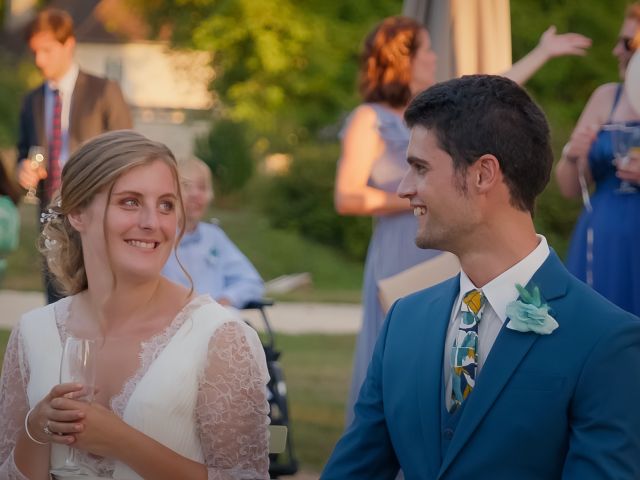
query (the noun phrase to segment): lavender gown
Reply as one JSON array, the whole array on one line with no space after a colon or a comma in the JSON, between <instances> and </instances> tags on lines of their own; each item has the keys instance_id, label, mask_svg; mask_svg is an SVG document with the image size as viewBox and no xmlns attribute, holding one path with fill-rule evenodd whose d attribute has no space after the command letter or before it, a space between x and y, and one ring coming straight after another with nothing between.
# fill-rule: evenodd
<instances>
[{"instance_id":1,"label":"lavender gown","mask_svg":"<svg viewBox=\"0 0 640 480\"><path fill-rule=\"evenodd\" d=\"M405 213L379 216L374 217L374 229L368 249L365 265L363 293L363 322L357 340L354 358L352 380L346 411L346 427L350 424L353 418L353 408L366 374L378 334L384 321L384 316L378 298L377 281L391 276L437 255L439 251L419 249L414 243L418 222L411 211ZM369 186L388 192L395 193L407 168L406 153L409 141L409 131L401 117L381 104L370 104L377 114L377 128L385 146L384 152L374 162L368 183Z\"/></svg>"}]
</instances>

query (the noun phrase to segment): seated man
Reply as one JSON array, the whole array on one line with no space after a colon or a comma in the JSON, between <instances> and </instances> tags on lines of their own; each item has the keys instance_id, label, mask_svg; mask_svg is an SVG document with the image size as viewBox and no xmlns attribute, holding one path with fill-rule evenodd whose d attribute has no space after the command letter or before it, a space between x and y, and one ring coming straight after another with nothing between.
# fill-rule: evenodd
<instances>
[{"instance_id":1,"label":"seated man","mask_svg":"<svg viewBox=\"0 0 640 480\"><path fill-rule=\"evenodd\" d=\"M201 221L213 199L212 175L209 167L196 157L180 162L179 168L182 192L186 216L186 226L185 233L177 249L178 258L193 280L193 288L200 294L208 294L221 305L241 308L250 301L260 299L265 291L263 281L254 267L218 226ZM175 255L170 255L162 273L171 280L190 287L189 280L180 267Z\"/></svg>"}]
</instances>

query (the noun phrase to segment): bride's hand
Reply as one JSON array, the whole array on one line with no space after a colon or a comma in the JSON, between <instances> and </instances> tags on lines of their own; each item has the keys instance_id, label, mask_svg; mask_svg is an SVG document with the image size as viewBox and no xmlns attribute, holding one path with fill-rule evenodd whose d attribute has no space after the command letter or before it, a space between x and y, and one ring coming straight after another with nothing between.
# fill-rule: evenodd
<instances>
[{"instance_id":1,"label":"bride's hand","mask_svg":"<svg viewBox=\"0 0 640 480\"><path fill-rule=\"evenodd\" d=\"M111 458L118 458L116 451L118 446L126 432L130 427L124 422L114 413L110 410L99 404L95 403L90 404L71 400L73 407L82 412L84 417L82 421L82 429L75 436L74 447L87 451L95 455Z\"/></svg>"},{"instance_id":2,"label":"bride's hand","mask_svg":"<svg viewBox=\"0 0 640 480\"><path fill-rule=\"evenodd\" d=\"M68 402L79 403L69 399L83 390L83 386L79 384L66 383L54 386L46 397L39 402L30 413L26 423L30 436L41 443L56 443L68 445L74 442L74 436L82 427L80 421L84 418L84 414L81 410L74 408L69 408Z\"/></svg>"}]
</instances>

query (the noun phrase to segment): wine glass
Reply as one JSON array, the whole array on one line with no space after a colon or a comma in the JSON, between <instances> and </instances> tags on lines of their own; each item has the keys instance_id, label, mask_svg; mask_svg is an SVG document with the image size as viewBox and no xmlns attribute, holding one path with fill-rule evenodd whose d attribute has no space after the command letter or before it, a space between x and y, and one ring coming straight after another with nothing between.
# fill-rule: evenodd
<instances>
[{"instance_id":1,"label":"wine glass","mask_svg":"<svg viewBox=\"0 0 640 480\"><path fill-rule=\"evenodd\" d=\"M26 161L29 162L28 165L32 170L36 171L44 165L45 157L45 151L44 147L40 146L31 146L28 153L28 157ZM25 203L32 204L38 204L40 201L36 194L37 184L29 186L28 190L24 198Z\"/></svg>"},{"instance_id":2,"label":"wine glass","mask_svg":"<svg viewBox=\"0 0 640 480\"><path fill-rule=\"evenodd\" d=\"M629 153L635 142L640 142L640 127L631 126L627 126L623 124L613 124L605 127L605 129L611 132L611 138L614 157L614 165L623 167L627 165L629 161ZM626 194L630 193L634 193L638 190L628 181L621 181L620 185L616 191L616 193Z\"/></svg>"},{"instance_id":3,"label":"wine glass","mask_svg":"<svg viewBox=\"0 0 640 480\"><path fill-rule=\"evenodd\" d=\"M83 385L83 389L80 392L80 396L73 399L90 403L93 399L95 388L96 362L96 341L87 339L73 337L69 336L66 340L63 349L60 370L60 383L79 383ZM70 446L65 461L64 470L76 473L78 467L75 460L75 449Z\"/></svg>"}]
</instances>

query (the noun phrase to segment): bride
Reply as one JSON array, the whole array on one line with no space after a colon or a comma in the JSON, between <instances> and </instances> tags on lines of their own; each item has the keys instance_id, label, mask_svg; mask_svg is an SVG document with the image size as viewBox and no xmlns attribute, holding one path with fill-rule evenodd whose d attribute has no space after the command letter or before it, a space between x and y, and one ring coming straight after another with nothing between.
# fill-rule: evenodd
<instances>
[{"instance_id":1,"label":"bride","mask_svg":"<svg viewBox=\"0 0 640 480\"><path fill-rule=\"evenodd\" d=\"M207 296L195 296L191 290L167 281L160 272L185 227L176 164L173 154L163 145L126 130L106 133L84 144L64 166L60 198L43 217L42 250L58 284L69 296L56 303L27 313L10 336L0 381L0 479L99 478L128 479L264 479L268 478L268 406L265 387L268 377L263 351L256 333ZM91 404L78 401L86 386L78 384L58 384L62 346L68 336L97 339L95 400ZM65 473L65 459L70 447L76 449L77 472Z\"/></svg>"}]
</instances>

